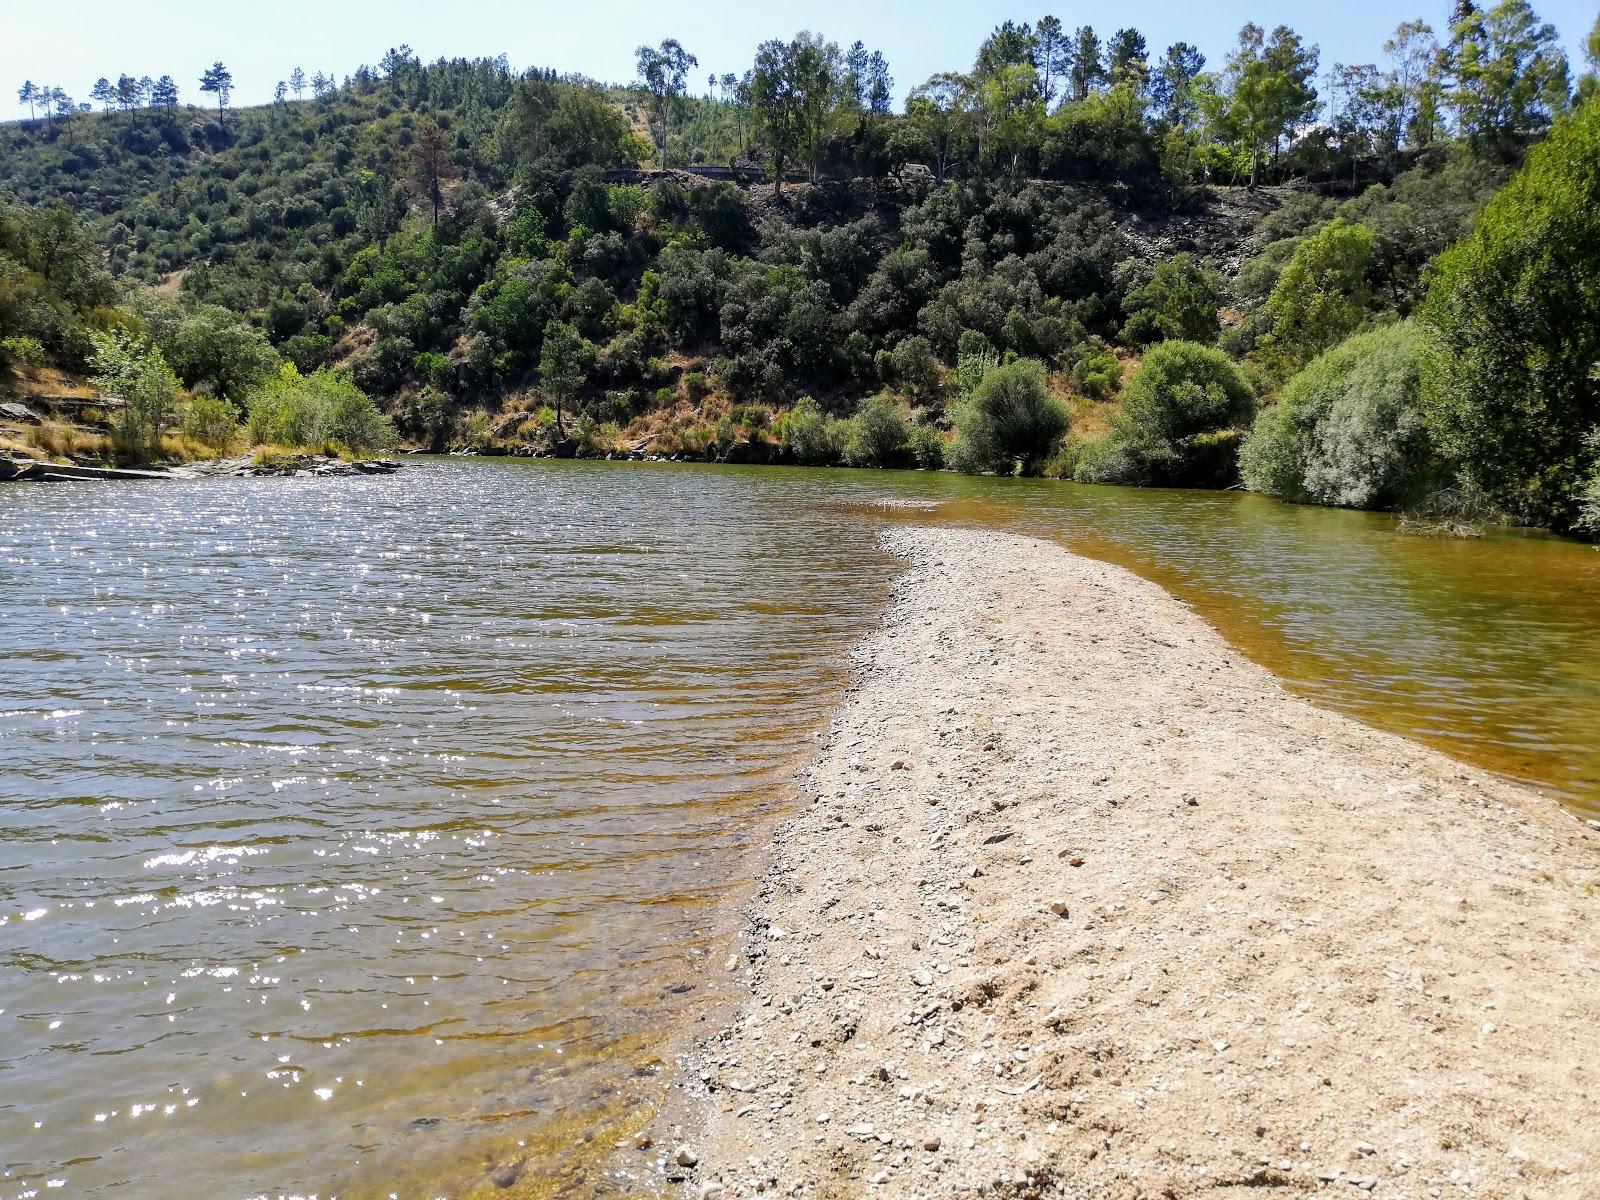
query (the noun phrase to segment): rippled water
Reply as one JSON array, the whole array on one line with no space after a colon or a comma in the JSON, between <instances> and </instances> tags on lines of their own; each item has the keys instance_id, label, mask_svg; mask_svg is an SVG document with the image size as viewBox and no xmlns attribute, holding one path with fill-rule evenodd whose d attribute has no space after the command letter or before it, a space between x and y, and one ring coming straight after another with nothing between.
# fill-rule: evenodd
<instances>
[{"instance_id":1,"label":"rippled water","mask_svg":"<svg viewBox=\"0 0 1600 1200\"><path fill-rule=\"evenodd\" d=\"M1132 566L1177 591L1300 690L1600 810L1600 553L1560 539L1510 533L1458 544L1401 537L1387 517L1288 507L1250 496L1120 490L910 474L428 460L390 478L18 487L0 492L0 1196L146 1196L590 1194L596 1161L658 1097L667 1040L719 992L718 937L791 768L834 695L849 642L870 623L894 568L871 547L882 497L941 501L938 517L1040 532Z\"/></svg>"}]
</instances>

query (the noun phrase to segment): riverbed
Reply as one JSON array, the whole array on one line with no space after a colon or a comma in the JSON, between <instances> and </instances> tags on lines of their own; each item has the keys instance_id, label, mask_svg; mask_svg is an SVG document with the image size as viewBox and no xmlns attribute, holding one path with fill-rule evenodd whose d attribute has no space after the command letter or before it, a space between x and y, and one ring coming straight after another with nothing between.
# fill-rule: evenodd
<instances>
[{"instance_id":1,"label":"riverbed","mask_svg":"<svg viewBox=\"0 0 1600 1200\"><path fill-rule=\"evenodd\" d=\"M1529 783L1577 810L1600 816L1600 555L1569 541L1505 530L1465 544L1403 538L1385 516L1291 508L1252 496L1122 490L941 475L489 460L414 460L398 477L58 485L7 492L0 534L0 754L5 761L0 830L0 1197L61 1183L69 1195L168 1196L180 1147L187 1193L208 1196L582 1194L603 1152L649 1118L663 1086L666 1038L723 1000L728 900L745 892L754 857L844 683L848 648L872 626L898 566L875 546L878 530L903 516L883 500L935 505L916 519L1023 529L1123 563L1168 587L1302 694Z\"/></svg>"}]
</instances>

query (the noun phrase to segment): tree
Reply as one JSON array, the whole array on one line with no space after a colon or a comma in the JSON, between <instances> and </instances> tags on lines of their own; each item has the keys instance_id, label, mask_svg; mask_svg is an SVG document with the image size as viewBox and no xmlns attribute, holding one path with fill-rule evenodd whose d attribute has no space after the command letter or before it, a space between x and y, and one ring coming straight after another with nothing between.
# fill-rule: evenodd
<instances>
[{"instance_id":1,"label":"tree","mask_svg":"<svg viewBox=\"0 0 1600 1200\"><path fill-rule=\"evenodd\" d=\"M982 122L990 152L1008 160L1012 173L1017 171L1023 150L1037 144L1037 136L1045 114L1038 78L1031 64L1019 64L998 69L982 81L979 94Z\"/></svg>"},{"instance_id":2,"label":"tree","mask_svg":"<svg viewBox=\"0 0 1600 1200\"><path fill-rule=\"evenodd\" d=\"M304 89L307 83L307 76L301 67L297 66L291 70L288 79L288 86L294 93L297 101L302 99Z\"/></svg>"},{"instance_id":3,"label":"tree","mask_svg":"<svg viewBox=\"0 0 1600 1200\"><path fill-rule=\"evenodd\" d=\"M1067 74L1069 49L1066 33L1060 20L1052 15L1047 15L1039 20L1035 28L1035 52L1034 63L1040 77L1043 98L1047 108L1052 105Z\"/></svg>"},{"instance_id":4,"label":"tree","mask_svg":"<svg viewBox=\"0 0 1600 1200\"><path fill-rule=\"evenodd\" d=\"M1474 141L1505 140L1541 130L1568 105L1568 65L1553 25L1540 22L1526 0L1504 0L1484 14L1473 13L1454 28L1455 88L1452 97L1460 130Z\"/></svg>"},{"instance_id":5,"label":"tree","mask_svg":"<svg viewBox=\"0 0 1600 1200\"><path fill-rule=\"evenodd\" d=\"M147 457L159 448L162 438L177 418L177 404L180 388L178 379L159 348L146 344L124 328L95 335L94 384L105 395L123 401L117 420L117 437L124 449L139 458Z\"/></svg>"},{"instance_id":6,"label":"tree","mask_svg":"<svg viewBox=\"0 0 1600 1200\"><path fill-rule=\"evenodd\" d=\"M1442 86L1439 76L1440 48L1429 25L1421 20L1402 23L1382 47L1389 62L1381 95L1383 139L1392 156L1406 143L1421 147L1431 144L1437 137Z\"/></svg>"},{"instance_id":7,"label":"tree","mask_svg":"<svg viewBox=\"0 0 1600 1200\"><path fill-rule=\"evenodd\" d=\"M677 39L665 39L657 47L641 46L636 49L637 77L652 99L660 166L665 169L668 137L668 126L671 104L685 91L688 69L698 66L698 58L686 52Z\"/></svg>"},{"instance_id":8,"label":"tree","mask_svg":"<svg viewBox=\"0 0 1600 1200\"><path fill-rule=\"evenodd\" d=\"M1262 342L1268 358L1291 373L1347 337L1364 319L1371 294L1367 280L1371 254L1371 233L1365 226L1337 218L1298 245L1263 307L1271 329Z\"/></svg>"},{"instance_id":9,"label":"tree","mask_svg":"<svg viewBox=\"0 0 1600 1200\"><path fill-rule=\"evenodd\" d=\"M139 83L137 79L127 74L121 74L116 85L116 97L118 105L124 112L130 112L139 106L140 98L140 92Z\"/></svg>"},{"instance_id":10,"label":"tree","mask_svg":"<svg viewBox=\"0 0 1600 1200\"><path fill-rule=\"evenodd\" d=\"M201 78L200 83L201 92L216 94L219 108L219 120L225 120L226 107L232 91L233 81L231 73L220 60L205 70Z\"/></svg>"},{"instance_id":11,"label":"tree","mask_svg":"<svg viewBox=\"0 0 1600 1200\"><path fill-rule=\"evenodd\" d=\"M417 123L415 138L409 150L410 171L409 182L414 192L431 205L433 226L436 230L440 211L445 207L451 186L460 176L460 170L453 160L448 136L434 121L425 118Z\"/></svg>"},{"instance_id":12,"label":"tree","mask_svg":"<svg viewBox=\"0 0 1600 1200\"><path fill-rule=\"evenodd\" d=\"M35 117L35 105L39 96L39 90L31 80L24 82L18 92L19 103L27 105L29 109L30 120Z\"/></svg>"},{"instance_id":13,"label":"tree","mask_svg":"<svg viewBox=\"0 0 1600 1200\"><path fill-rule=\"evenodd\" d=\"M967 76L942 72L911 91L907 101L906 112L909 122L923 133L933 154L936 182L943 184L952 152L967 128L973 97L972 82Z\"/></svg>"},{"instance_id":14,"label":"tree","mask_svg":"<svg viewBox=\"0 0 1600 1200\"><path fill-rule=\"evenodd\" d=\"M556 399L556 424L558 436L563 434L563 409L584 385L588 368L594 357L595 349L571 324L552 318L544 329L542 350L539 362L540 386Z\"/></svg>"},{"instance_id":15,"label":"tree","mask_svg":"<svg viewBox=\"0 0 1600 1200\"><path fill-rule=\"evenodd\" d=\"M1195 81L1205 67L1206 57L1193 45L1180 41L1169 46L1159 64L1151 82L1151 96L1159 119L1172 128L1189 129L1197 108L1194 90Z\"/></svg>"},{"instance_id":16,"label":"tree","mask_svg":"<svg viewBox=\"0 0 1600 1200\"><path fill-rule=\"evenodd\" d=\"M1286 26L1277 26L1269 39L1262 28L1252 23L1242 27L1236 48L1228 61L1224 82L1226 106L1225 124L1249 156L1249 185L1255 187L1266 148L1271 145L1275 162L1282 138L1317 111L1317 93L1310 80L1315 76L1319 55L1316 47L1305 48L1296 34Z\"/></svg>"},{"instance_id":17,"label":"tree","mask_svg":"<svg viewBox=\"0 0 1600 1200\"><path fill-rule=\"evenodd\" d=\"M172 77L164 74L154 84L151 94L153 105L170 109L176 107L179 101L179 89Z\"/></svg>"},{"instance_id":18,"label":"tree","mask_svg":"<svg viewBox=\"0 0 1600 1200\"><path fill-rule=\"evenodd\" d=\"M1584 440L1600 423L1600 253L1600 107L1587 102L1556 124L1548 138L1529 152L1523 168L1484 208L1468 237L1439 257L1419 318L1435 350L1423 392L1429 426L1441 450L1516 519L1566 528L1575 522L1586 477L1599 465Z\"/></svg>"},{"instance_id":19,"label":"tree","mask_svg":"<svg viewBox=\"0 0 1600 1200\"><path fill-rule=\"evenodd\" d=\"M1043 364L1031 359L1021 359L987 370L971 394L956 405L954 416L956 439L952 454L952 463L964 473L1020 473L1033 476L1054 453L1069 429L1070 416L1064 403L1050 392Z\"/></svg>"},{"instance_id":20,"label":"tree","mask_svg":"<svg viewBox=\"0 0 1600 1200\"><path fill-rule=\"evenodd\" d=\"M1011 67L1034 64L1037 51L1037 42L1031 27L1025 22L1019 25L1008 20L993 31L980 48L973 69L973 76L982 79Z\"/></svg>"},{"instance_id":21,"label":"tree","mask_svg":"<svg viewBox=\"0 0 1600 1200\"><path fill-rule=\"evenodd\" d=\"M274 104L280 108L286 104L287 86L285 82L281 80L275 85L274 92Z\"/></svg>"},{"instance_id":22,"label":"tree","mask_svg":"<svg viewBox=\"0 0 1600 1200\"><path fill-rule=\"evenodd\" d=\"M769 147L774 166L774 195L780 195L784 167L791 158L803 156L810 158L814 179L838 89L838 48L807 32L786 43L774 39L760 45L750 80L749 93L753 114Z\"/></svg>"},{"instance_id":23,"label":"tree","mask_svg":"<svg viewBox=\"0 0 1600 1200\"><path fill-rule=\"evenodd\" d=\"M1138 79L1141 85L1148 72L1148 53L1145 38L1136 29L1124 28L1116 32L1107 47L1107 73L1111 82L1116 83L1126 79Z\"/></svg>"},{"instance_id":24,"label":"tree","mask_svg":"<svg viewBox=\"0 0 1600 1200\"><path fill-rule=\"evenodd\" d=\"M1100 41L1092 27L1085 25L1076 29L1070 56L1069 76L1073 98L1080 101L1086 98L1095 87L1106 79L1106 72L1101 59Z\"/></svg>"}]
</instances>

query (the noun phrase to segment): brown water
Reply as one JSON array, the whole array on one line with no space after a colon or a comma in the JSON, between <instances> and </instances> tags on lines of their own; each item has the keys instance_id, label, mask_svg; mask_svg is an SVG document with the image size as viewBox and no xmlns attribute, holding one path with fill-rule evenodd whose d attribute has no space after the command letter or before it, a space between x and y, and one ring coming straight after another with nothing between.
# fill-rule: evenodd
<instances>
[{"instance_id":1,"label":"brown water","mask_svg":"<svg viewBox=\"0 0 1600 1200\"><path fill-rule=\"evenodd\" d=\"M1600 555L1568 541L1507 533L1464 544L1402 538L1386 517L1287 507L1253 497L864 472L427 460L387 479L75 485L0 492L0 1197L590 1195L605 1151L655 1104L667 1040L719 996L728 916L792 768L836 693L848 643L870 624L894 568L871 545L885 499L937 501L936 517L1038 531L1132 566L1176 590L1302 692L1540 785L1591 814L1600 810Z\"/></svg>"}]
</instances>

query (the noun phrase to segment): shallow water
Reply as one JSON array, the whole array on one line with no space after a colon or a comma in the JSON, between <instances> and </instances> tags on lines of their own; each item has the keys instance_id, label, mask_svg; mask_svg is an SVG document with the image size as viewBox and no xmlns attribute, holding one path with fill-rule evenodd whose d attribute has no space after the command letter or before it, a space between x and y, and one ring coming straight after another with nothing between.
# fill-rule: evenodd
<instances>
[{"instance_id":1,"label":"shallow water","mask_svg":"<svg viewBox=\"0 0 1600 1200\"><path fill-rule=\"evenodd\" d=\"M1285 507L1259 498L904 474L420 459L395 478L59 486L0 490L0 1195L144 1196L590 1194L597 1162L658 1097L667 1038L719 996L729 895L738 894L792 768L837 692L849 642L869 625L895 568L872 547L885 499L938 501L936 519L1020 527L1126 563L1174 589L1300 690L1600 811L1600 555L1568 541L1508 533L1464 544L1401 538L1387 517Z\"/></svg>"}]
</instances>

